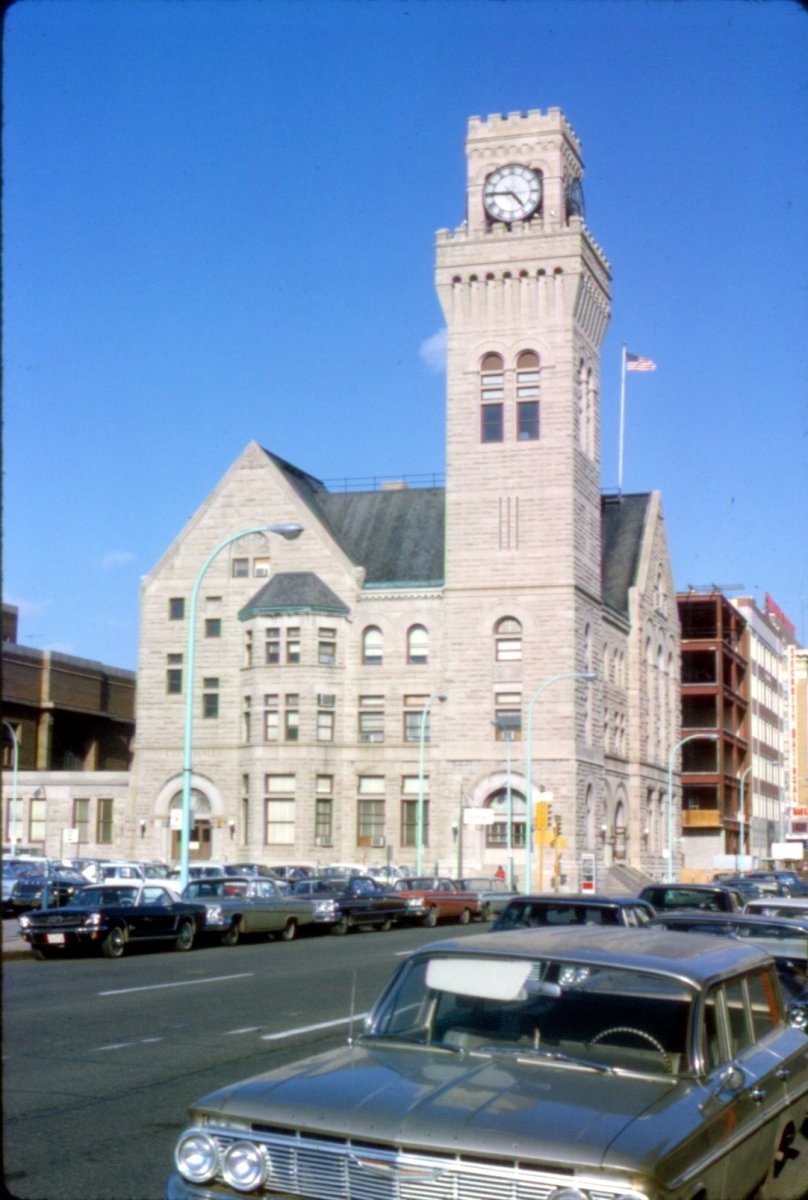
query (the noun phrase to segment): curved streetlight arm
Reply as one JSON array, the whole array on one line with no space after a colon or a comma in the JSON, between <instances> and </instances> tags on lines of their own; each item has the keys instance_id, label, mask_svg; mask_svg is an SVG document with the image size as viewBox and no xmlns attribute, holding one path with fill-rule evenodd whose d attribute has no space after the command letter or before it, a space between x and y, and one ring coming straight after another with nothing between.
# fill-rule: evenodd
<instances>
[{"instance_id":1,"label":"curved streetlight arm","mask_svg":"<svg viewBox=\"0 0 808 1200\"><path fill-rule=\"evenodd\" d=\"M718 742L718 734L709 732L691 734L683 738L672 747L668 760L667 791L667 853L666 882L673 882L674 877L673 870L673 764L676 753L686 744L695 740Z\"/></svg>"},{"instance_id":2,"label":"curved streetlight arm","mask_svg":"<svg viewBox=\"0 0 808 1200\"><path fill-rule=\"evenodd\" d=\"M531 888L533 830L532 825L533 804L532 791L532 723L534 706L545 690L558 681L570 679L584 680L591 683L598 679L598 673L594 671L584 671L582 672L564 672L548 678L535 690L528 704L527 731L525 759L525 784L526 800L525 823L525 865L524 892L530 892Z\"/></svg>"},{"instance_id":3,"label":"curved streetlight arm","mask_svg":"<svg viewBox=\"0 0 808 1200\"><path fill-rule=\"evenodd\" d=\"M229 536L221 542L209 553L198 573L191 592L188 620L187 650L185 668L185 701L184 742L182 786L182 825L180 843L180 885L183 890L188 883L190 828L190 804L191 790L195 652L196 610L200 588L208 568L221 551L234 542L253 534L275 533L288 540L295 540L303 531L303 527L295 522L251 527Z\"/></svg>"},{"instance_id":4,"label":"curved streetlight arm","mask_svg":"<svg viewBox=\"0 0 808 1200\"><path fill-rule=\"evenodd\" d=\"M420 876L423 872L425 788L425 752L426 730L429 712L433 701L445 702L446 698L444 694L433 693L428 697L421 714L419 729L419 755L418 796L416 830L416 875Z\"/></svg>"}]
</instances>

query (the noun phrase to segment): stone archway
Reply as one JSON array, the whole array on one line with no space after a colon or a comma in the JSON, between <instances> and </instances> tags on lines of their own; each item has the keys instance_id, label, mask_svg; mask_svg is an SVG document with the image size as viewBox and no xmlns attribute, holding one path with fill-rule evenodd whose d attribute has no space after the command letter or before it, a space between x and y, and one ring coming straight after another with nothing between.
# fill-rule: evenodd
<instances>
[{"instance_id":1,"label":"stone archway","mask_svg":"<svg viewBox=\"0 0 808 1200\"><path fill-rule=\"evenodd\" d=\"M212 807L207 795L193 787L190 794L190 809L191 823L189 843L189 862L208 861L212 855ZM169 806L169 821L171 832L171 860L179 860L181 851L181 821L176 814L182 814L183 800L182 790L178 790L172 797Z\"/></svg>"}]
</instances>

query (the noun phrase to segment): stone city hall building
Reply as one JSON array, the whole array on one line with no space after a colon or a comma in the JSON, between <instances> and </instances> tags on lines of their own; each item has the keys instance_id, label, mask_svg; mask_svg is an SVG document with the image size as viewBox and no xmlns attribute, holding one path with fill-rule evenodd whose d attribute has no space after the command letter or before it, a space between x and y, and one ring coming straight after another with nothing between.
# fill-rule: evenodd
<instances>
[{"instance_id":1,"label":"stone city hall building","mask_svg":"<svg viewBox=\"0 0 808 1200\"><path fill-rule=\"evenodd\" d=\"M565 839L558 867L576 887L584 851L658 873L664 868L666 763L679 729L679 627L661 503L657 493L603 497L600 484L600 347L610 312L610 266L584 221L580 143L561 112L553 110L469 120L465 220L437 234L436 285L448 329L446 487L387 486L376 491L336 492L255 442L250 443L143 582L132 815L139 856L178 858L190 600L201 566L217 545L243 529L290 522L303 527L295 541L265 532L233 541L214 557L199 584L194 642L191 860L415 862L421 808L425 869L491 871L510 860L520 882L525 861L525 807L545 797ZM534 699L530 772L526 768L528 712ZM596 681L567 677L597 671Z\"/></svg>"}]
</instances>

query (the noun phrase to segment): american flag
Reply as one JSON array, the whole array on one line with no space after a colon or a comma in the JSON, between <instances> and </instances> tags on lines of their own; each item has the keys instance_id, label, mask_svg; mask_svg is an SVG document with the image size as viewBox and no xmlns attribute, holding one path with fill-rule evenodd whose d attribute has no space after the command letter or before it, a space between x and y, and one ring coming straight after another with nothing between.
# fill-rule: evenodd
<instances>
[{"instance_id":1,"label":"american flag","mask_svg":"<svg viewBox=\"0 0 808 1200\"><path fill-rule=\"evenodd\" d=\"M626 351L626 371L652 371L656 370L656 364L649 358L637 355Z\"/></svg>"}]
</instances>

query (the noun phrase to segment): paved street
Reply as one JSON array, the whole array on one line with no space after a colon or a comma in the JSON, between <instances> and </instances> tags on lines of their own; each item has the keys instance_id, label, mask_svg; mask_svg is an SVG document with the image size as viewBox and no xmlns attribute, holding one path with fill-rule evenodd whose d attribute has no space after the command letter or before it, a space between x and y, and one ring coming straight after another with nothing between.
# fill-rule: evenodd
<instances>
[{"instance_id":1,"label":"paved street","mask_svg":"<svg viewBox=\"0 0 808 1200\"><path fill-rule=\"evenodd\" d=\"M337 1044L347 1035L351 1011L363 1013L384 985L400 955L431 940L485 931L487 926L398 929L387 933L356 933L345 937L315 936L288 943L257 941L228 949L216 946L181 954L162 950L134 953L114 963L99 957L39 963L27 955L13 955L15 922L4 922L3 1003L4 1171L7 1190L21 1200L160 1200L187 1105L212 1089Z\"/></svg>"}]
</instances>

